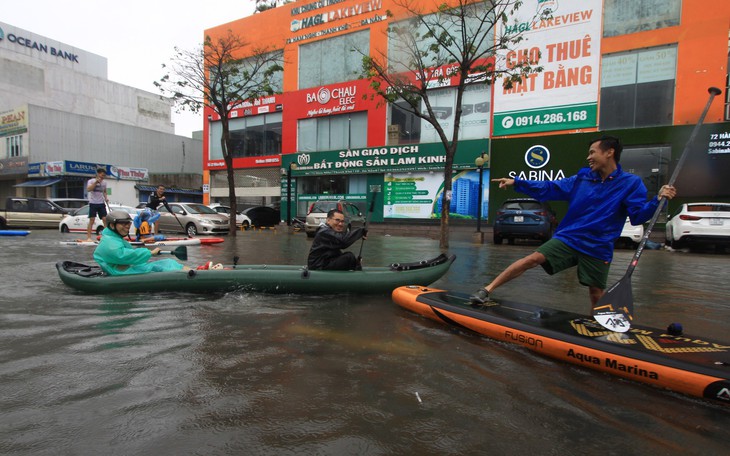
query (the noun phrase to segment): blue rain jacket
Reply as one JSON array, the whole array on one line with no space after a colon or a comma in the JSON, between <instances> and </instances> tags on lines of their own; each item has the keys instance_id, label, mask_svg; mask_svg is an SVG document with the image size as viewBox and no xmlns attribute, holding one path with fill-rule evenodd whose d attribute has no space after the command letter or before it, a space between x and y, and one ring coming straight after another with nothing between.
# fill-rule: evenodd
<instances>
[{"instance_id":1,"label":"blue rain jacket","mask_svg":"<svg viewBox=\"0 0 730 456\"><path fill-rule=\"evenodd\" d=\"M94 252L93 256L104 272L110 275L126 275L179 270L183 269L183 265L172 259L164 259L156 261L148 262L152 255L150 250L143 248L134 248L117 233L109 228L104 228L100 242Z\"/></svg>"},{"instance_id":2,"label":"blue rain jacket","mask_svg":"<svg viewBox=\"0 0 730 456\"><path fill-rule=\"evenodd\" d=\"M640 177L626 172L619 166L604 182L598 173L592 171L587 167L580 170L576 175L556 181L532 181L515 178L514 189L541 201L561 200L570 202L568 211L558 226L553 237L563 242L567 245L585 254L608 262L612 260L615 241L620 235L627 216L634 225L643 223L650 219L658 206L657 197L647 201L647 190Z\"/></svg>"}]
</instances>

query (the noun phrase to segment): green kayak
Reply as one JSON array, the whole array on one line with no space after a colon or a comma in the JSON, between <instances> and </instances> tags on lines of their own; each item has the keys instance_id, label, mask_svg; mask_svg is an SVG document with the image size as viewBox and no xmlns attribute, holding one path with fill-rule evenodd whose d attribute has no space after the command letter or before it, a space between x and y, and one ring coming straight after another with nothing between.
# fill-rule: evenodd
<instances>
[{"instance_id":1,"label":"green kayak","mask_svg":"<svg viewBox=\"0 0 730 456\"><path fill-rule=\"evenodd\" d=\"M454 255L447 256L443 254L435 258L412 263L394 264L383 267L366 267L357 271L333 271L309 270L304 266L282 265L229 265L223 269L159 272L135 275L109 276L103 273L99 267L68 261L60 261L56 265L60 278L67 285L84 293L101 294L131 292L173 291L206 293L238 290L271 293L294 293L301 294L350 293L369 294L390 293L397 287L411 284L428 285L436 281L446 273L455 259Z\"/></svg>"}]
</instances>

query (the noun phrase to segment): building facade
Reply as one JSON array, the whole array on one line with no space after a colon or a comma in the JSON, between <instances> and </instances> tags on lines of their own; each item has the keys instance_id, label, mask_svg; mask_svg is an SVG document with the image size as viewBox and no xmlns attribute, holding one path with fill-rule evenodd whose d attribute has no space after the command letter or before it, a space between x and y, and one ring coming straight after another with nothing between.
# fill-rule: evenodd
<instances>
[{"instance_id":1,"label":"building facade","mask_svg":"<svg viewBox=\"0 0 730 456\"><path fill-rule=\"evenodd\" d=\"M172 104L158 95L110 81L107 77L107 59L69 45L5 23L0 23L0 155L0 196L84 197L84 182L97 164L119 172L110 173L111 201L131 204L145 196L136 184L155 183L163 175L167 186L195 182L194 191L200 199L202 195L202 141L175 135L171 117Z\"/></svg>"},{"instance_id":2,"label":"building facade","mask_svg":"<svg viewBox=\"0 0 730 456\"><path fill-rule=\"evenodd\" d=\"M666 183L708 99L707 87L716 86L723 90L712 105L678 181L680 196L673 204L689 199L729 200L730 186L722 184L730 174L730 114L728 110L728 41L730 26L730 4L715 5L711 16L701 2L673 0L589 0L578 2L525 0L517 16L495 33L523 33L524 41L496 64L508 65L511 59L534 59L544 70L505 90L502 85L470 84L464 94L459 147L455 156L450 212L456 218L473 219L480 213L487 221L502 201L514 192L489 192L489 176L520 176L533 179L557 179L573 174L585 165L589 140L601 134L619 135L625 144L622 166L643 177L652 196ZM388 54L392 47L388 26L405 18L391 0L297 1L205 31L214 38L230 31L245 37L255 47L267 47L282 52L281 94L247 102L232 114L231 134L238 139L233 151L237 194L242 204L269 204L281 199L283 219L290 200L296 215L303 216L312 200L325 198L346 198L363 204L374 189L381 189L371 220L389 222L438 218L443 200L444 149L431 126L399 108L398 103L386 104L372 95L368 80L358 79L363 55ZM211 111L204 132L204 183L209 185L208 200L219 200L228 196L220 142L220 121ZM448 136L456 107L454 80L448 66L434 69L436 79L430 99ZM535 20L536 11L550 8L549 20ZM483 169L475 165L477 157L487 158Z\"/></svg>"}]
</instances>

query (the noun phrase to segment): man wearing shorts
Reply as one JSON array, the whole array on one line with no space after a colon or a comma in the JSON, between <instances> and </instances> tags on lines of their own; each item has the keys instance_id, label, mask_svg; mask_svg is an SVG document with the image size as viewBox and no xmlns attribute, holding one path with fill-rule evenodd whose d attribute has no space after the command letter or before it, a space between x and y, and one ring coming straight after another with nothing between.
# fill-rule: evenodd
<instances>
[{"instance_id":1,"label":"man wearing shorts","mask_svg":"<svg viewBox=\"0 0 730 456\"><path fill-rule=\"evenodd\" d=\"M98 216L106 227L106 218L107 212L106 208L108 203L107 190L107 185L105 181L106 174L105 169L99 168L96 172L96 176L88 180L86 187L89 204L89 220L87 228L87 241L92 241L91 234L93 225L96 217Z\"/></svg>"},{"instance_id":2,"label":"man wearing shorts","mask_svg":"<svg viewBox=\"0 0 730 456\"><path fill-rule=\"evenodd\" d=\"M622 147L619 138L604 136L590 142L587 160L588 167L581 169L576 175L556 181L535 181L506 178L493 179L502 188L514 185L516 191L526 194L541 201L556 200L569 201L568 210L552 238L531 254L511 264L490 283L477 291L470 297L471 303L482 304L488 301L491 293L498 287L521 275L527 270L539 265L551 275L576 265L580 284L588 287L592 308L604 293L615 241L620 235L627 216L635 226L650 219L658 206L658 197L647 200L647 190L640 177L623 171L619 163ZM661 186L658 196L670 199L677 195L674 186Z\"/></svg>"}]
</instances>

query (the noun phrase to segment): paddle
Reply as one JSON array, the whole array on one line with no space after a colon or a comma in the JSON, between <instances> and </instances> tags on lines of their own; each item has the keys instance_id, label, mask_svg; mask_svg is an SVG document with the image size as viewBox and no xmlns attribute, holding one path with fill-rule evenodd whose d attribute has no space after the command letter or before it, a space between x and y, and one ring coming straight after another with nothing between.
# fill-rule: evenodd
<instances>
[{"instance_id":1,"label":"paddle","mask_svg":"<svg viewBox=\"0 0 730 456\"><path fill-rule=\"evenodd\" d=\"M666 199L660 196L658 205L647 227L635 253L623 278L609 288L593 308L592 313L596 321L607 329L617 332L625 332L629 330L633 316L633 299L631 283L631 275L636 267L645 245L654 226L664 206ZM720 89L711 86L708 90L710 95L706 105L697 123L694 127L667 185L673 185L684 162L694 140L715 97L721 93Z\"/></svg>"},{"instance_id":2,"label":"paddle","mask_svg":"<svg viewBox=\"0 0 730 456\"><path fill-rule=\"evenodd\" d=\"M188 238L192 238L192 236L190 235L182 224L177 216L172 210L169 206L165 206L167 207L169 212L173 215L178 223L181 227Z\"/></svg>"},{"instance_id":3,"label":"paddle","mask_svg":"<svg viewBox=\"0 0 730 456\"><path fill-rule=\"evenodd\" d=\"M366 218L364 224L364 230L367 230L370 216L374 210L375 203L378 191L376 188L371 194L371 202L368 213L366 214ZM362 257L362 253L365 239L362 240L357 260L358 266L361 266Z\"/></svg>"},{"instance_id":4,"label":"paddle","mask_svg":"<svg viewBox=\"0 0 730 456\"><path fill-rule=\"evenodd\" d=\"M186 246L180 246L175 249L171 251L161 250L158 253L158 255L166 254L170 254L175 256L179 259L184 261L187 260L187 250Z\"/></svg>"}]
</instances>

